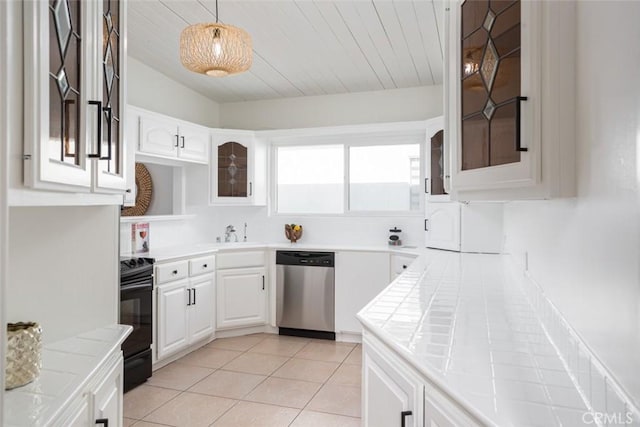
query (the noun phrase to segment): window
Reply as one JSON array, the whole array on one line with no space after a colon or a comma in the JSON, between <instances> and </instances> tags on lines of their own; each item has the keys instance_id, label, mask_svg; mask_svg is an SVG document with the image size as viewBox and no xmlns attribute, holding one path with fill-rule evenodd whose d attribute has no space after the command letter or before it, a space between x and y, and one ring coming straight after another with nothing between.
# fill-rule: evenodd
<instances>
[{"instance_id":1,"label":"window","mask_svg":"<svg viewBox=\"0 0 640 427\"><path fill-rule=\"evenodd\" d=\"M321 141L316 138L298 143L282 145L274 144L275 196L274 212L282 214L335 214L376 212L419 213L422 205L422 173L421 144L424 139L424 134L404 138L396 137L383 138L377 137L335 137Z\"/></svg>"},{"instance_id":2,"label":"window","mask_svg":"<svg viewBox=\"0 0 640 427\"><path fill-rule=\"evenodd\" d=\"M420 177L420 146L416 144L397 145L355 146L349 147L349 211L419 211L421 194L419 189Z\"/></svg>"},{"instance_id":3,"label":"window","mask_svg":"<svg viewBox=\"0 0 640 427\"><path fill-rule=\"evenodd\" d=\"M344 145L310 145L308 146L281 146L276 148L277 166L276 186L277 194L277 204L276 211L280 213L292 213L296 214L305 213L344 213Z\"/></svg>"}]
</instances>

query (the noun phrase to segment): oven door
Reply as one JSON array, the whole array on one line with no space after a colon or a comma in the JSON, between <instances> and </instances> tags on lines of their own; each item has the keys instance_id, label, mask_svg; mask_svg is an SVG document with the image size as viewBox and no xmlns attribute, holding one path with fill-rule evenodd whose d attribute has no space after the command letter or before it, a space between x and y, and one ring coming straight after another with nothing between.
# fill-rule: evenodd
<instances>
[{"instance_id":1,"label":"oven door","mask_svg":"<svg viewBox=\"0 0 640 427\"><path fill-rule=\"evenodd\" d=\"M123 355L126 360L126 358L150 348L152 341L152 295L153 287L151 278L146 278L136 282L125 284L121 286L120 318L120 323L134 327L132 332L122 345Z\"/></svg>"}]
</instances>

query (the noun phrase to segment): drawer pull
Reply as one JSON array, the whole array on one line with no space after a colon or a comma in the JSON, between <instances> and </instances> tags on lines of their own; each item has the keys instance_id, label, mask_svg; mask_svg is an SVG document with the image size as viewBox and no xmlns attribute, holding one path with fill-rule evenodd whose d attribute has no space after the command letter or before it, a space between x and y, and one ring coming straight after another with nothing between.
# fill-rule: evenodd
<instances>
[{"instance_id":1,"label":"drawer pull","mask_svg":"<svg viewBox=\"0 0 640 427\"><path fill-rule=\"evenodd\" d=\"M406 417L408 416L412 416L412 411L402 411L401 414L401 427L406 427Z\"/></svg>"}]
</instances>

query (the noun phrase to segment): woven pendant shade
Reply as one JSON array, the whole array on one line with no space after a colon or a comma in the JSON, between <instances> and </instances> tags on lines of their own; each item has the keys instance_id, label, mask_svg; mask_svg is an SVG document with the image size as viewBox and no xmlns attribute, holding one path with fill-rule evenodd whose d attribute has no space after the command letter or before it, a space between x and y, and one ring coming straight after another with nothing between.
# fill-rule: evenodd
<instances>
[{"instance_id":1,"label":"woven pendant shade","mask_svg":"<svg viewBox=\"0 0 640 427\"><path fill-rule=\"evenodd\" d=\"M180 53L182 64L188 69L194 72L216 77L221 77L246 71L252 66L252 43L251 36L245 31L234 26L216 23L203 23L189 26L182 31L180 41Z\"/></svg>"}]
</instances>

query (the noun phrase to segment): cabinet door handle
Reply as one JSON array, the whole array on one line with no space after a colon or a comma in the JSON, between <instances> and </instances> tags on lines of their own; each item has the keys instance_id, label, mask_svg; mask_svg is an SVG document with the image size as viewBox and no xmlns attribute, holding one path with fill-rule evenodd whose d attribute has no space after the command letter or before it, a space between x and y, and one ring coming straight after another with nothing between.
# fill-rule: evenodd
<instances>
[{"instance_id":1,"label":"cabinet door handle","mask_svg":"<svg viewBox=\"0 0 640 427\"><path fill-rule=\"evenodd\" d=\"M175 135L176 141L174 147L177 148L179 147L179 135L177 134Z\"/></svg>"},{"instance_id":2,"label":"cabinet door handle","mask_svg":"<svg viewBox=\"0 0 640 427\"><path fill-rule=\"evenodd\" d=\"M196 289L194 288L192 288L193 292L193 304L191 305L196 305Z\"/></svg>"},{"instance_id":3,"label":"cabinet door handle","mask_svg":"<svg viewBox=\"0 0 640 427\"><path fill-rule=\"evenodd\" d=\"M412 416L412 411L402 411L401 414L401 427L406 427L406 417L408 416Z\"/></svg>"},{"instance_id":4,"label":"cabinet door handle","mask_svg":"<svg viewBox=\"0 0 640 427\"><path fill-rule=\"evenodd\" d=\"M191 306L192 305L191 300L191 288L188 288L186 289L188 293L188 301L187 306Z\"/></svg>"},{"instance_id":5,"label":"cabinet door handle","mask_svg":"<svg viewBox=\"0 0 640 427\"><path fill-rule=\"evenodd\" d=\"M252 182L249 182L249 196L252 196Z\"/></svg>"},{"instance_id":6,"label":"cabinet door handle","mask_svg":"<svg viewBox=\"0 0 640 427\"><path fill-rule=\"evenodd\" d=\"M263 274L262 279L262 290L265 290L265 277Z\"/></svg>"},{"instance_id":7,"label":"cabinet door handle","mask_svg":"<svg viewBox=\"0 0 640 427\"><path fill-rule=\"evenodd\" d=\"M98 100L88 100L89 105L95 105L97 108L97 152L88 154L88 158L96 158L100 159L101 157L102 121L102 101Z\"/></svg>"},{"instance_id":8,"label":"cabinet door handle","mask_svg":"<svg viewBox=\"0 0 640 427\"><path fill-rule=\"evenodd\" d=\"M521 146L521 101L525 101L529 98L525 96L518 96L516 100L516 122L515 143L515 147L516 151L521 152L527 152L528 148Z\"/></svg>"},{"instance_id":9,"label":"cabinet door handle","mask_svg":"<svg viewBox=\"0 0 640 427\"><path fill-rule=\"evenodd\" d=\"M95 424L98 425L103 425L104 427L108 427L109 425L109 420L106 418L102 418L100 419L96 419Z\"/></svg>"},{"instance_id":10,"label":"cabinet door handle","mask_svg":"<svg viewBox=\"0 0 640 427\"><path fill-rule=\"evenodd\" d=\"M203 264L203 266L202 267L206 269L208 266L208 264Z\"/></svg>"},{"instance_id":11,"label":"cabinet door handle","mask_svg":"<svg viewBox=\"0 0 640 427\"><path fill-rule=\"evenodd\" d=\"M183 136L181 136L181 139L182 143L180 148L185 148L185 137Z\"/></svg>"},{"instance_id":12,"label":"cabinet door handle","mask_svg":"<svg viewBox=\"0 0 640 427\"><path fill-rule=\"evenodd\" d=\"M424 229L425 231L429 231L428 226L428 221L430 220L426 219L425 218L424 225Z\"/></svg>"},{"instance_id":13,"label":"cabinet door handle","mask_svg":"<svg viewBox=\"0 0 640 427\"><path fill-rule=\"evenodd\" d=\"M425 178L425 193L428 194L429 194L428 187L428 182L429 178Z\"/></svg>"}]
</instances>

